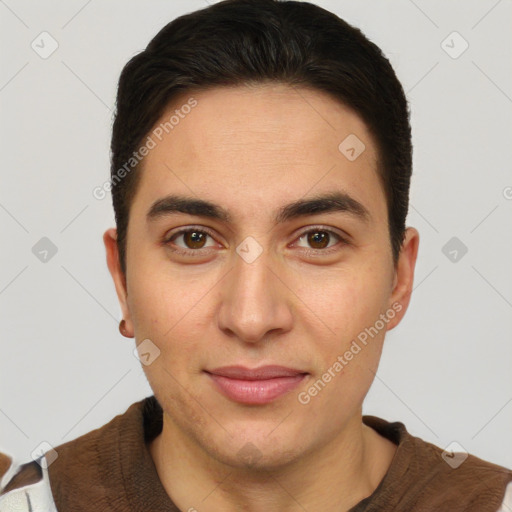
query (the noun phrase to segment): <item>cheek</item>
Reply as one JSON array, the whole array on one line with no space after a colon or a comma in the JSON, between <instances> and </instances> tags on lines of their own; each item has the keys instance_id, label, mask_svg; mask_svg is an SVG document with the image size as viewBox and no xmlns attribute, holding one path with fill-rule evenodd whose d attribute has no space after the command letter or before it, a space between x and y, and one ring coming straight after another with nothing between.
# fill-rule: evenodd
<instances>
[{"instance_id":1,"label":"cheek","mask_svg":"<svg viewBox=\"0 0 512 512\"><path fill-rule=\"evenodd\" d=\"M181 319L186 319L187 313L191 311L200 298L200 291L195 288L193 283L185 280L176 273L171 273L168 268L164 268L152 262L142 260L129 277L128 284L128 302L137 337L150 337L150 333L157 339L162 339L179 325Z\"/></svg>"},{"instance_id":2,"label":"cheek","mask_svg":"<svg viewBox=\"0 0 512 512\"><path fill-rule=\"evenodd\" d=\"M305 278L298 290L297 294L304 302L320 323L329 328L330 335L337 336L340 341L346 341L356 336L365 328L373 325L387 304L388 278L382 270L373 270L375 267L361 265L356 268L321 269L315 274L311 273Z\"/></svg>"},{"instance_id":3,"label":"cheek","mask_svg":"<svg viewBox=\"0 0 512 512\"><path fill-rule=\"evenodd\" d=\"M344 336L335 340L328 347L323 347L323 364L319 373L313 376L301 390L302 394L297 397L299 402L305 409L310 417L325 417L325 410L330 411L325 428L329 429L335 426L334 430L339 428L340 423L351 417L356 413L374 380L378 366L382 349L385 330L376 331L362 330L358 336Z\"/></svg>"},{"instance_id":4,"label":"cheek","mask_svg":"<svg viewBox=\"0 0 512 512\"><path fill-rule=\"evenodd\" d=\"M161 273L136 272L132 275L128 294L130 311L138 343L147 338L151 340L160 350L160 360L173 372L186 372L187 361L192 361L202 354L202 343L204 346L205 326L211 324L211 315L207 309L208 297L204 295L214 284L214 279L184 277L184 274L172 273L168 270ZM151 368L147 367L148 371L155 371Z\"/></svg>"},{"instance_id":5,"label":"cheek","mask_svg":"<svg viewBox=\"0 0 512 512\"><path fill-rule=\"evenodd\" d=\"M314 350L318 358L317 374L313 383L315 389L305 390L311 398L311 413L318 407L318 414L325 408L338 412L343 417L349 411L355 412L373 382L378 366L387 324L380 320L381 313L385 311L387 306L387 282L388 278L381 267L378 271L376 265L360 266L356 269L337 270L319 281L311 280L311 282L320 282L322 287L309 288L309 294L303 289L304 302L316 312L321 321L315 320L319 330L310 334L314 342Z\"/></svg>"}]
</instances>

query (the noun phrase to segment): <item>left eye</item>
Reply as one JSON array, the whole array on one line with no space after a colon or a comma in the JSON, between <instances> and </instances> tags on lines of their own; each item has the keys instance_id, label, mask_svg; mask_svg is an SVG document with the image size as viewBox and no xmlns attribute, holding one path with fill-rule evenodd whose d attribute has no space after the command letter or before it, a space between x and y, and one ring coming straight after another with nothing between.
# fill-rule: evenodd
<instances>
[{"instance_id":1,"label":"left eye","mask_svg":"<svg viewBox=\"0 0 512 512\"><path fill-rule=\"evenodd\" d=\"M306 232L302 234L298 239L301 240L306 239L306 243L310 245L314 250L320 250L333 247L328 245L331 240L333 236L339 240L343 242L345 241L341 236L334 232L330 230L317 228Z\"/></svg>"}]
</instances>

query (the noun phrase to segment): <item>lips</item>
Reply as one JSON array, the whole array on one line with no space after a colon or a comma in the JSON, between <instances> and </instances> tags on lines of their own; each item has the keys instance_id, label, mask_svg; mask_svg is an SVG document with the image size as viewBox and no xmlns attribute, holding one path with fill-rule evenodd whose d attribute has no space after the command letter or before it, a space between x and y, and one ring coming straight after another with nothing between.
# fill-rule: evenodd
<instances>
[{"instance_id":1,"label":"lips","mask_svg":"<svg viewBox=\"0 0 512 512\"><path fill-rule=\"evenodd\" d=\"M242 366L228 366L217 368L208 372L212 374L239 380L262 380L283 377L293 377L307 372L277 365L269 365L253 369L246 368Z\"/></svg>"},{"instance_id":2,"label":"lips","mask_svg":"<svg viewBox=\"0 0 512 512\"><path fill-rule=\"evenodd\" d=\"M252 369L241 366L227 366L205 371L212 381L216 389L228 398L239 403L252 404L265 404L287 393L297 386L309 374L301 370L275 365L270 365Z\"/></svg>"}]
</instances>

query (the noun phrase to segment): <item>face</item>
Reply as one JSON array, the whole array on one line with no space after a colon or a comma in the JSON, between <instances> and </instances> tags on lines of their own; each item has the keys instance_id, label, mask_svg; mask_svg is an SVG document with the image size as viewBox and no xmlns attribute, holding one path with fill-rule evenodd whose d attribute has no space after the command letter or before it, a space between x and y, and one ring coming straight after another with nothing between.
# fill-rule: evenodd
<instances>
[{"instance_id":1,"label":"face","mask_svg":"<svg viewBox=\"0 0 512 512\"><path fill-rule=\"evenodd\" d=\"M240 467L247 463L247 451L257 451L256 464L269 468L285 464L326 445L356 420L360 423L361 405L377 370L385 333L400 321L408 305L418 241L417 232L410 227L398 265L393 266L387 219L386 199L376 171L377 155L374 142L364 124L352 111L320 92L274 84L254 87L216 88L182 96L161 119L163 124L179 109L172 128L163 129L160 121L150 135L155 144L144 158L140 183L130 211L127 241L127 272L125 281L119 269L113 229L104 234L108 260L128 329L145 348L147 364L143 366L149 382L165 412L164 423L215 459ZM257 382L213 375L217 368L229 366L257 368L275 364L292 370L289 375ZM196 201L192 204L164 199L170 195ZM207 209L201 200L217 206Z\"/></svg>"}]
</instances>

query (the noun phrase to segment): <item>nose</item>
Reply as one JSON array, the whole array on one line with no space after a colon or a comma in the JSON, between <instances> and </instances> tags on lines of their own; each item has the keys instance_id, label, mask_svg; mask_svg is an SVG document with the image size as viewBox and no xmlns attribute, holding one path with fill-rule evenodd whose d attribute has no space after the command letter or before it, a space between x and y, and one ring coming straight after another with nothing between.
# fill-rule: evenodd
<instances>
[{"instance_id":1,"label":"nose","mask_svg":"<svg viewBox=\"0 0 512 512\"><path fill-rule=\"evenodd\" d=\"M228 336L235 337L246 343L255 344L270 336L274 337L291 329L293 320L293 293L285 282L285 277L278 276L279 270L282 275L283 271L278 262L273 261L264 250L254 261L247 260L237 254L234 257L234 266L223 281L218 312L218 325Z\"/></svg>"}]
</instances>

